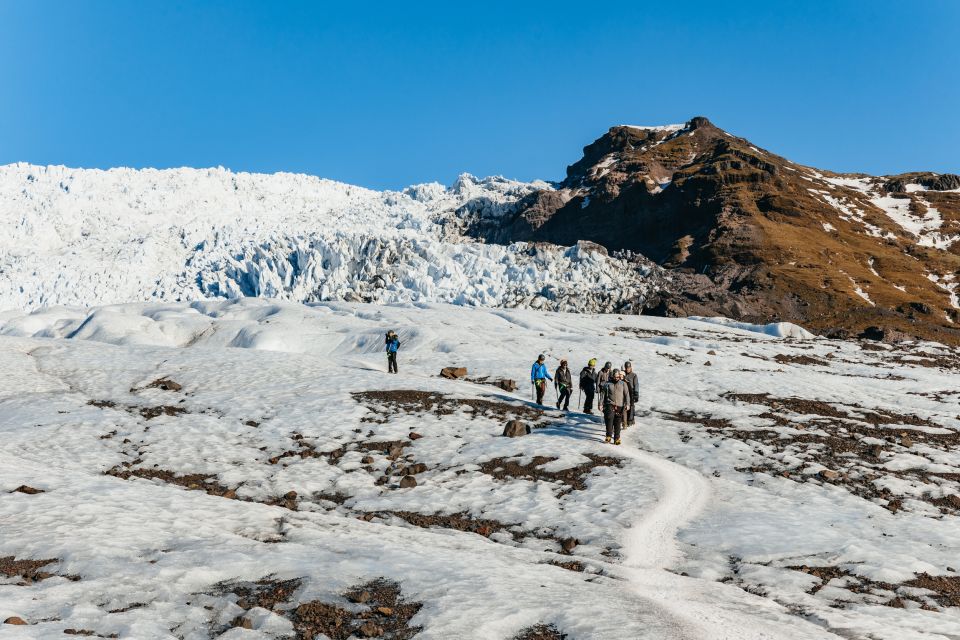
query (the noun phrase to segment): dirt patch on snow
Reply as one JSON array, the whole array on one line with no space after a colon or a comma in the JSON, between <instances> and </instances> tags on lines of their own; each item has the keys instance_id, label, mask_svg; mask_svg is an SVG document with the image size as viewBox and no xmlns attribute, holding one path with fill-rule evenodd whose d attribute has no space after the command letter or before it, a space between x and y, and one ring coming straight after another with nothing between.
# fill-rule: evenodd
<instances>
[{"instance_id":1,"label":"dirt patch on snow","mask_svg":"<svg viewBox=\"0 0 960 640\"><path fill-rule=\"evenodd\" d=\"M9 578L19 578L21 582L15 583L21 586L25 586L37 582L59 575L73 581L79 580L79 576L65 575L43 570L59 563L59 559L25 559L19 560L14 556L0 557L0 574Z\"/></svg>"},{"instance_id":2,"label":"dirt patch on snow","mask_svg":"<svg viewBox=\"0 0 960 640\"><path fill-rule=\"evenodd\" d=\"M496 420L521 419L537 424L545 419L545 412L541 409L522 404L514 404L501 401L478 398L454 398L442 393L416 390L377 390L351 393L351 397L357 402L367 407L371 414L364 417L360 421L381 424L389 421L391 415L398 413L415 414L431 413L439 417L450 415L459 411L469 411L472 418L485 417Z\"/></svg>"},{"instance_id":3,"label":"dirt patch on snow","mask_svg":"<svg viewBox=\"0 0 960 640\"><path fill-rule=\"evenodd\" d=\"M516 635L512 640L566 640L568 635L559 631L554 625L540 624L526 628Z\"/></svg>"},{"instance_id":4,"label":"dirt patch on snow","mask_svg":"<svg viewBox=\"0 0 960 640\"><path fill-rule=\"evenodd\" d=\"M585 478L597 467L620 467L624 461L620 458L592 454L585 455L591 461L557 471L543 470L543 466L558 459L553 457L537 456L525 464L520 462L521 458L494 458L479 465L482 472L500 480L511 479L526 479L534 481L544 481L560 483L574 490L584 490L586 486Z\"/></svg>"},{"instance_id":5,"label":"dirt patch on snow","mask_svg":"<svg viewBox=\"0 0 960 640\"><path fill-rule=\"evenodd\" d=\"M922 609L935 610L941 608L960 607L960 576L932 576L926 573L919 574L914 578L899 584L872 580L856 574L842 567L828 566L803 566L789 566L786 568L818 577L821 581L810 589L808 593L815 594L832 581L837 585L853 594L870 596L875 603L897 608L904 608L907 601L917 602ZM917 592L917 589L923 589L930 593ZM842 601L834 604L842 605Z\"/></svg>"}]
</instances>

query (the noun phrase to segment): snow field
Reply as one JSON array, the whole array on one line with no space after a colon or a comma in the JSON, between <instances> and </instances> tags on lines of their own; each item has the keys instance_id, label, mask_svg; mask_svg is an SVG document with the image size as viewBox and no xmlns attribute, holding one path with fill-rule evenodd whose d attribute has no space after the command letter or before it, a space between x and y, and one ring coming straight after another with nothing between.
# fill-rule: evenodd
<instances>
[{"instance_id":1,"label":"snow field","mask_svg":"<svg viewBox=\"0 0 960 640\"><path fill-rule=\"evenodd\" d=\"M0 319L0 518L4 523L0 557L60 558L59 573L80 576L77 583L55 576L26 587L0 583L0 618L15 614L39 624L17 629L17 637L47 637L71 626L129 637L202 638L243 611L212 588L220 581L304 577L297 601L339 602L344 589L380 575L399 581L405 598L425 603L414 621L424 638L507 638L538 622L552 623L573 638L819 638L823 637L948 638L960 629L955 610L892 609L836 584L807 594L816 579L788 566L841 566L876 581L903 582L919 572L948 576L958 554L955 519L914 500L896 514L837 485L738 470L778 453L668 417L685 411L722 418L742 429L761 428L763 407L723 397L730 393L761 393L916 414L941 425L928 431L955 432L958 396L917 395L956 387L952 371L890 362L890 356L861 350L858 344L812 339L796 327L753 327L639 317L474 309L428 304L385 306L345 303L296 304L243 299L179 304L121 305L88 310L62 308ZM529 363L541 351L552 368L567 357L575 376L586 359L632 360L642 380L638 423L620 448L602 445L600 422L582 414L548 411L548 425L521 439L499 438L504 421L451 402L452 414L420 409L386 416L382 407L354 400L353 392L408 389L527 406ZM619 466L600 465L583 476L584 489L518 477L495 478L480 467L500 457L530 465L537 456L557 459L541 468L557 472L583 464L590 454L621 458ZM402 452L427 467L412 490L374 482L391 463L382 453L358 448L367 443L405 440L412 430L422 435ZM133 468L209 475L241 499L231 500L153 480L102 475L126 462ZM421 529L390 513L464 514L513 526L487 536L441 528ZM917 442L909 452L892 453L887 464L957 470L958 455ZM513 377L520 383L516 395L489 386L435 377L442 366L467 365L470 376ZM255 611L256 627L228 637L278 638L291 631L286 616ZM383 333L391 327L401 336L400 376L384 374ZM780 363L775 355L818 357L830 365ZM184 386L180 393L146 387L164 375ZM141 408L175 406L185 413L143 418ZM576 560L585 566L582 574L545 563ZM269 460L306 445L318 454ZM296 490L297 511L283 508L281 497ZM46 490L40 494L6 493L23 484ZM577 538L572 555L562 555L559 540ZM915 360L938 348L918 346ZM137 601L148 605L110 614Z\"/></svg>"}]
</instances>

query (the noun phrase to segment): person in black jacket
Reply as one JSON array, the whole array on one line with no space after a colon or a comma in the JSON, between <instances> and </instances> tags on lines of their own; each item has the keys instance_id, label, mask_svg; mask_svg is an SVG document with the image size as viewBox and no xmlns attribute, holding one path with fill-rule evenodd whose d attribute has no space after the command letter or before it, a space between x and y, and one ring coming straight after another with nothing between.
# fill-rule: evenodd
<instances>
[{"instance_id":1,"label":"person in black jacket","mask_svg":"<svg viewBox=\"0 0 960 640\"><path fill-rule=\"evenodd\" d=\"M630 402L629 409L627 413L627 426L633 426L635 423L635 408L639 398L639 383L637 374L632 369L632 363L628 361L624 363L624 380L629 388L630 392Z\"/></svg>"},{"instance_id":2,"label":"person in black jacket","mask_svg":"<svg viewBox=\"0 0 960 640\"><path fill-rule=\"evenodd\" d=\"M579 383L579 387L585 397L583 407L584 413L592 415L593 402L597 384L597 373L595 366L597 361L593 357L588 363L580 372Z\"/></svg>"},{"instance_id":3,"label":"person in black jacket","mask_svg":"<svg viewBox=\"0 0 960 640\"><path fill-rule=\"evenodd\" d=\"M558 397L557 402L557 408L560 409L563 404L564 411L569 411L569 402L572 391L572 377L568 365L567 360L561 360L560 364L555 373L554 382Z\"/></svg>"}]
</instances>

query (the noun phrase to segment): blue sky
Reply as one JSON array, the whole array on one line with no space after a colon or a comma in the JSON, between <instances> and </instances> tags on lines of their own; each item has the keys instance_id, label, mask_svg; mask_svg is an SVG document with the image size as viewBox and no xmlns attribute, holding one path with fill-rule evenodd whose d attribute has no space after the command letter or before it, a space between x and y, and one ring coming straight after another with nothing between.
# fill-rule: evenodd
<instances>
[{"instance_id":1,"label":"blue sky","mask_svg":"<svg viewBox=\"0 0 960 640\"><path fill-rule=\"evenodd\" d=\"M704 114L719 126L799 162L833 170L890 173L911 170L960 171L960 1L918 1L606 2L482 3L160 2L0 0L0 164L18 161L88 167L225 166L235 170L305 172L376 188L396 188L423 181L451 182L460 172L558 180L587 144L615 124L667 124Z\"/></svg>"}]
</instances>

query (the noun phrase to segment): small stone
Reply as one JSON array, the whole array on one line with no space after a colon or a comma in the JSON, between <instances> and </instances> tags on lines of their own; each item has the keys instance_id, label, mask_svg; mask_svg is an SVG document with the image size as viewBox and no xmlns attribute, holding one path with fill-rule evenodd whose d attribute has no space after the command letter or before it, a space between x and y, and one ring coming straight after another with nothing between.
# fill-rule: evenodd
<instances>
[{"instance_id":1,"label":"small stone","mask_svg":"<svg viewBox=\"0 0 960 640\"><path fill-rule=\"evenodd\" d=\"M518 387L516 381L512 379L499 379L494 385L506 391L511 392L516 391Z\"/></svg>"},{"instance_id":2,"label":"small stone","mask_svg":"<svg viewBox=\"0 0 960 640\"><path fill-rule=\"evenodd\" d=\"M446 367L441 370L441 376L448 379L457 379L465 377L467 374L467 369L463 367Z\"/></svg>"},{"instance_id":3,"label":"small stone","mask_svg":"<svg viewBox=\"0 0 960 640\"><path fill-rule=\"evenodd\" d=\"M502 435L506 437L518 437L528 435L530 432L530 427L521 421L515 419L507 422Z\"/></svg>"},{"instance_id":4,"label":"small stone","mask_svg":"<svg viewBox=\"0 0 960 640\"><path fill-rule=\"evenodd\" d=\"M371 464L374 462L374 458L372 456L368 455L366 456L365 456L361 459L361 463L366 464Z\"/></svg>"},{"instance_id":5,"label":"small stone","mask_svg":"<svg viewBox=\"0 0 960 640\"><path fill-rule=\"evenodd\" d=\"M4 620L4 624L17 625L27 625L28 623L21 618L16 616L12 616Z\"/></svg>"},{"instance_id":6,"label":"small stone","mask_svg":"<svg viewBox=\"0 0 960 640\"><path fill-rule=\"evenodd\" d=\"M239 616L232 621L232 627L236 628L249 629L253 628L252 622L248 618Z\"/></svg>"},{"instance_id":7,"label":"small stone","mask_svg":"<svg viewBox=\"0 0 960 640\"><path fill-rule=\"evenodd\" d=\"M417 440L422 438L423 437L421 434L414 432L410 432L409 436L408 436L410 440Z\"/></svg>"},{"instance_id":8,"label":"small stone","mask_svg":"<svg viewBox=\"0 0 960 640\"><path fill-rule=\"evenodd\" d=\"M907 448L911 448L913 443L911 438L908 437L910 436L906 436L901 439L901 445Z\"/></svg>"},{"instance_id":9,"label":"small stone","mask_svg":"<svg viewBox=\"0 0 960 640\"><path fill-rule=\"evenodd\" d=\"M354 603L363 604L367 602L372 598L371 594L367 591L360 591L362 592L355 593L348 596L349 600Z\"/></svg>"},{"instance_id":10,"label":"small stone","mask_svg":"<svg viewBox=\"0 0 960 640\"><path fill-rule=\"evenodd\" d=\"M565 553L571 553L574 549L580 542L575 538L567 538L561 541L561 547Z\"/></svg>"},{"instance_id":11,"label":"small stone","mask_svg":"<svg viewBox=\"0 0 960 640\"><path fill-rule=\"evenodd\" d=\"M387 607L379 607L375 610L379 613L386 616L390 616L393 615L393 611L391 608Z\"/></svg>"},{"instance_id":12,"label":"small stone","mask_svg":"<svg viewBox=\"0 0 960 640\"><path fill-rule=\"evenodd\" d=\"M289 500L295 500L297 497L297 492L292 490L291 490L284 495L284 499Z\"/></svg>"},{"instance_id":13,"label":"small stone","mask_svg":"<svg viewBox=\"0 0 960 640\"><path fill-rule=\"evenodd\" d=\"M820 477L826 480L835 480L840 478L841 476L840 472L833 470L828 469L824 469L819 472Z\"/></svg>"},{"instance_id":14,"label":"small stone","mask_svg":"<svg viewBox=\"0 0 960 640\"><path fill-rule=\"evenodd\" d=\"M715 356L717 354L715 350L709 350L707 353L707 355Z\"/></svg>"},{"instance_id":15,"label":"small stone","mask_svg":"<svg viewBox=\"0 0 960 640\"><path fill-rule=\"evenodd\" d=\"M390 449L387 457L392 460L396 460L397 458L401 457L402 453L402 447L395 446Z\"/></svg>"},{"instance_id":16,"label":"small stone","mask_svg":"<svg viewBox=\"0 0 960 640\"><path fill-rule=\"evenodd\" d=\"M383 630L378 626L372 622L368 621L362 625L359 629L360 634L368 638L379 637L383 635Z\"/></svg>"},{"instance_id":17,"label":"small stone","mask_svg":"<svg viewBox=\"0 0 960 640\"><path fill-rule=\"evenodd\" d=\"M705 362L703 366L712 366L712 362L708 360L708 361Z\"/></svg>"},{"instance_id":18,"label":"small stone","mask_svg":"<svg viewBox=\"0 0 960 640\"><path fill-rule=\"evenodd\" d=\"M223 498L232 499L236 499L237 497L236 491L231 489L224 492L222 496Z\"/></svg>"},{"instance_id":19,"label":"small stone","mask_svg":"<svg viewBox=\"0 0 960 640\"><path fill-rule=\"evenodd\" d=\"M44 490L31 487L27 485L22 485L13 490L13 492L17 492L29 495L33 495L41 493L44 493Z\"/></svg>"},{"instance_id":20,"label":"small stone","mask_svg":"<svg viewBox=\"0 0 960 640\"><path fill-rule=\"evenodd\" d=\"M401 489L412 488L417 486L417 481L415 477L411 475L405 475L401 480L399 484Z\"/></svg>"},{"instance_id":21,"label":"small stone","mask_svg":"<svg viewBox=\"0 0 960 640\"><path fill-rule=\"evenodd\" d=\"M402 473L405 475L416 475L425 472L427 469L427 465L423 463L416 463L405 468Z\"/></svg>"}]
</instances>

